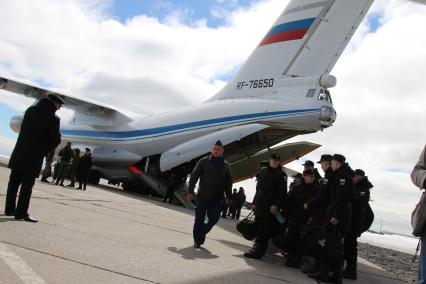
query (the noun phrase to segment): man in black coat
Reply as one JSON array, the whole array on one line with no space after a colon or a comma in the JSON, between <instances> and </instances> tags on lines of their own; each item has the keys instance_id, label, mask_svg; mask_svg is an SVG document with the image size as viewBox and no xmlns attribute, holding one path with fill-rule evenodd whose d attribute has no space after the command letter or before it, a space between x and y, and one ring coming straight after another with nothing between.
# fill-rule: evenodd
<instances>
[{"instance_id":1,"label":"man in black coat","mask_svg":"<svg viewBox=\"0 0 426 284\"><path fill-rule=\"evenodd\" d=\"M224 205L225 196L230 197L233 183L229 163L223 158L224 149L223 145L219 139L212 148L210 156L200 159L191 174L188 189L187 200L192 202L193 198L195 185L200 179L196 202L195 218L193 230L194 247L199 248L205 243L206 236L218 221ZM206 214L208 218L208 224L205 223Z\"/></svg>"},{"instance_id":2,"label":"man in black coat","mask_svg":"<svg viewBox=\"0 0 426 284\"><path fill-rule=\"evenodd\" d=\"M28 108L25 113L21 126L20 132L9 162L9 166L11 173L8 186L6 199L5 214L9 216L14 215L16 220L24 220L30 222L37 222L37 220L30 217L28 211L31 196L36 177L40 174L44 157L51 151L55 149L60 143L61 139L59 128L60 128L60 119L54 114L64 103L62 99L52 94L47 98L43 98L36 104ZM20 186L20 193L17 207L16 202L17 193Z\"/></svg>"},{"instance_id":3,"label":"man in black coat","mask_svg":"<svg viewBox=\"0 0 426 284\"><path fill-rule=\"evenodd\" d=\"M237 202L236 215L236 219L239 220L241 212L241 210L246 201L246 197L245 192L243 188L244 187L240 187L237 196Z\"/></svg>"},{"instance_id":4,"label":"man in black coat","mask_svg":"<svg viewBox=\"0 0 426 284\"><path fill-rule=\"evenodd\" d=\"M348 233L345 235L344 244L344 259L346 262L346 267L344 272L343 270L343 278L354 280L357 280L357 238L363 233L366 216L366 212L370 197L370 190L373 186L368 179L363 170L359 169L353 171L355 175L353 179L355 184L354 197L352 204L352 210L350 226Z\"/></svg>"},{"instance_id":5,"label":"man in black coat","mask_svg":"<svg viewBox=\"0 0 426 284\"><path fill-rule=\"evenodd\" d=\"M305 170L313 170L315 175L315 183L319 184L319 183L322 178L318 171L315 167L315 166L314 162L310 160L306 160L304 164L303 163L304 169Z\"/></svg>"},{"instance_id":6,"label":"man in black coat","mask_svg":"<svg viewBox=\"0 0 426 284\"><path fill-rule=\"evenodd\" d=\"M90 168L92 167L92 160L91 151L90 147L85 149L85 153L81 158L79 164L78 172L77 177L79 183L79 187L76 189L81 189L86 190L87 183L89 175Z\"/></svg>"},{"instance_id":7,"label":"man in black coat","mask_svg":"<svg viewBox=\"0 0 426 284\"><path fill-rule=\"evenodd\" d=\"M330 189L330 205L326 217L326 222L334 226L334 229L339 232L342 239L348 230L350 219L350 203L352 202L354 191L354 185L353 180L354 172L346 162L346 158L340 154L334 154L332 160L332 164L331 166L334 174ZM342 278L343 250L335 257L340 261L332 262L326 258L321 259L321 265L320 272L311 274L309 276L319 281L327 282L331 280L335 283L342 283ZM332 271L332 276L328 273Z\"/></svg>"},{"instance_id":8,"label":"man in black coat","mask_svg":"<svg viewBox=\"0 0 426 284\"><path fill-rule=\"evenodd\" d=\"M269 239L278 233L281 228L276 216L279 212L280 208L284 206L287 193L287 176L281 167L280 156L276 154L272 154L268 166L261 169L257 175L257 180L256 193L252 203L254 208L255 218L255 222L257 229L257 236L254 245L249 251L244 254L245 257L257 259L261 259L264 255L266 251Z\"/></svg>"},{"instance_id":9,"label":"man in black coat","mask_svg":"<svg viewBox=\"0 0 426 284\"><path fill-rule=\"evenodd\" d=\"M66 146L59 151L58 157L60 158L57 178L55 184L57 185L64 186L63 182L64 182L66 176L68 175L71 161L74 157L74 152L71 147L71 142L67 142Z\"/></svg>"},{"instance_id":10,"label":"man in black coat","mask_svg":"<svg viewBox=\"0 0 426 284\"><path fill-rule=\"evenodd\" d=\"M301 263L304 248L301 237L301 232L303 228L307 223L310 217L310 215L308 211L303 208L306 202L315 196L319 190L319 185L315 183L315 172L311 169L303 171L304 182L298 186L296 186L288 193L287 198L286 207L288 228L286 233L288 242L288 253L285 265L289 267L299 268Z\"/></svg>"}]
</instances>

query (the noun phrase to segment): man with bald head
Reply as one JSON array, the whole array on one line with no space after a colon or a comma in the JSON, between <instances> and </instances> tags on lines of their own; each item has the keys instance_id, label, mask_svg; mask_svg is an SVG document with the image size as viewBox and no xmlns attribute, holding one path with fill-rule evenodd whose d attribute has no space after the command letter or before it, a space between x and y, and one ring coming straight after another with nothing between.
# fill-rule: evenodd
<instances>
[{"instance_id":1,"label":"man with bald head","mask_svg":"<svg viewBox=\"0 0 426 284\"><path fill-rule=\"evenodd\" d=\"M193 231L194 247L199 248L204 244L206 235L218 221L224 205L225 195L230 198L232 187L232 180L229 163L223 157L224 151L224 147L219 139L213 146L210 155L199 160L192 173L190 178L187 198L189 201L193 200L195 186L198 180L200 180L196 200L196 209L194 226ZM205 223L206 214L209 222Z\"/></svg>"}]
</instances>

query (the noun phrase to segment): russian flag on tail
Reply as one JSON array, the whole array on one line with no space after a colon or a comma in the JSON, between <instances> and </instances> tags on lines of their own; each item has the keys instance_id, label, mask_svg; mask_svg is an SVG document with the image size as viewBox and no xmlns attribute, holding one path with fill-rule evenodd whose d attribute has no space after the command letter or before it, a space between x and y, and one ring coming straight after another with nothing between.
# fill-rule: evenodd
<instances>
[{"instance_id":1,"label":"russian flag on tail","mask_svg":"<svg viewBox=\"0 0 426 284\"><path fill-rule=\"evenodd\" d=\"M271 29L259 45L260 46L281 42L299 39L303 38L306 33L316 18L308 18L306 19L300 20L284 23L276 26Z\"/></svg>"}]
</instances>

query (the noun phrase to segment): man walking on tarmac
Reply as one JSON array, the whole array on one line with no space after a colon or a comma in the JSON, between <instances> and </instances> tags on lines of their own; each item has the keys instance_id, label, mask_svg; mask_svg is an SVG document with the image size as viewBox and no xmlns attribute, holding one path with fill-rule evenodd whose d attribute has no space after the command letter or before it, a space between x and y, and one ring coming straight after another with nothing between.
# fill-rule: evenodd
<instances>
[{"instance_id":1,"label":"man walking on tarmac","mask_svg":"<svg viewBox=\"0 0 426 284\"><path fill-rule=\"evenodd\" d=\"M36 104L28 108L25 113L17 141L9 162L9 167L11 171L6 198L5 215L10 216L15 216L15 219L34 223L39 221L29 216L28 211L31 196L36 177L40 174L44 157L53 150L60 144L61 138L59 130L60 124L60 119L54 114L65 103L62 99L50 93L47 98L43 98ZM18 203L16 207L16 198L20 186L20 191Z\"/></svg>"},{"instance_id":2,"label":"man walking on tarmac","mask_svg":"<svg viewBox=\"0 0 426 284\"><path fill-rule=\"evenodd\" d=\"M194 247L199 248L204 244L207 234L219 220L222 209L224 205L224 201L225 195L230 198L232 186L232 179L229 164L223 157L224 147L219 139L213 147L210 156L200 159L193 171L190 178L187 198L190 202L193 198L195 185L200 178L199 187L196 200L196 206L195 219L193 231ZM209 222L205 223L206 214Z\"/></svg>"}]
</instances>

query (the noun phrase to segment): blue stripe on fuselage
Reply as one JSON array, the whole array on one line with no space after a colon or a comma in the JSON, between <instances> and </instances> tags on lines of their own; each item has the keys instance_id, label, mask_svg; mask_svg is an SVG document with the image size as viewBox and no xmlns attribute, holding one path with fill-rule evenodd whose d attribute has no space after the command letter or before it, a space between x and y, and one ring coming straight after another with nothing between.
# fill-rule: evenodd
<instances>
[{"instance_id":1,"label":"blue stripe on fuselage","mask_svg":"<svg viewBox=\"0 0 426 284\"><path fill-rule=\"evenodd\" d=\"M83 138L108 139L108 140L121 139L150 138L175 133L213 126L219 124L223 125L248 120L278 116L285 116L303 114L321 111L318 109L305 109L303 110L297 110L283 111L259 113L239 115L205 120L160 127L140 130L126 131L121 131L117 132L113 131L103 131L81 130L62 130L62 134L65 136L77 136Z\"/></svg>"}]
</instances>

